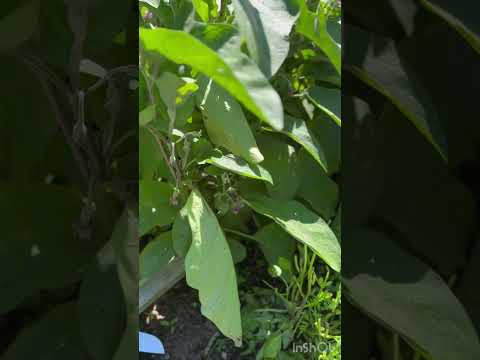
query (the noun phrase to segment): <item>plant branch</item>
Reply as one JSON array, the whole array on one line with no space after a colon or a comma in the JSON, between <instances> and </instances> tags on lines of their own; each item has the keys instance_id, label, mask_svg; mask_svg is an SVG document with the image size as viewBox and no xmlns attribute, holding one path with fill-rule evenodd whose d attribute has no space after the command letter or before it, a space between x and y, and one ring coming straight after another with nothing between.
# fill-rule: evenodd
<instances>
[{"instance_id":1,"label":"plant branch","mask_svg":"<svg viewBox=\"0 0 480 360\"><path fill-rule=\"evenodd\" d=\"M68 145L71 149L75 160L83 177L88 185L89 173L85 160L75 143L73 139L71 129L62 113L49 85L47 78L44 76L43 71L39 66L28 59L24 57L20 56L20 60L29 68L40 83L51 106L55 120L56 120L57 124L61 130Z\"/></svg>"}]
</instances>

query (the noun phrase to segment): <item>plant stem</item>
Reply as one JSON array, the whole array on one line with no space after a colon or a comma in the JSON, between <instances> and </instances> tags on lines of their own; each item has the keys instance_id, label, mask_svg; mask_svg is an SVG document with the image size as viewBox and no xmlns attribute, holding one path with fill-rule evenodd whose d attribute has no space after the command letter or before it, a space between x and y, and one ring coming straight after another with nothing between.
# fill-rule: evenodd
<instances>
[{"instance_id":1,"label":"plant stem","mask_svg":"<svg viewBox=\"0 0 480 360\"><path fill-rule=\"evenodd\" d=\"M226 228L224 228L224 231L230 233L240 236L253 241L258 242L258 240L253 236L246 234L242 232Z\"/></svg>"}]
</instances>

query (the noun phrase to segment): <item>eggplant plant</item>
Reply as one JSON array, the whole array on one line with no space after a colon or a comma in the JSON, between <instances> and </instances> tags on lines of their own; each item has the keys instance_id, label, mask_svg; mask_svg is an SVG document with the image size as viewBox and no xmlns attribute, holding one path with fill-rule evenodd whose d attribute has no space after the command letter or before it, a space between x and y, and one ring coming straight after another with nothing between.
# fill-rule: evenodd
<instances>
[{"instance_id":1,"label":"eggplant plant","mask_svg":"<svg viewBox=\"0 0 480 360\"><path fill-rule=\"evenodd\" d=\"M152 1L142 0L140 4L140 93L139 104L140 157L139 231L142 243L140 259L140 312L185 276L189 286L198 291L202 314L213 322L221 333L240 346L242 342L241 310L235 264L243 260L252 245L260 248L272 269L286 276L292 269L297 247L304 244L333 272L341 270L339 177L340 173L341 87L341 22L338 2L294 0L253 1L237 0L220 2L199 0Z\"/></svg>"}]
</instances>

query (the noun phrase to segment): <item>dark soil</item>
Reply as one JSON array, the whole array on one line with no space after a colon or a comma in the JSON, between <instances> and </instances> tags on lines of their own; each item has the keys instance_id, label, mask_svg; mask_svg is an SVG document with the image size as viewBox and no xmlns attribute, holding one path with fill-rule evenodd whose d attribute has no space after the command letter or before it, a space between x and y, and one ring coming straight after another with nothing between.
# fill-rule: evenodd
<instances>
[{"instance_id":1,"label":"dark soil","mask_svg":"<svg viewBox=\"0 0 480 360\"><path fill-rule=\"evenodd\" d=\"M233 360L240 359L239 351L233 346L233 342L220 335L213 323L201 315L197 292L186 285L185 281L182 281L156 302L156 310L164 318L160 320L151 319L148 325L146 320L153 307L141 315L140 324L142 330L160 338L165 346L167 356L140 354L139 360L162 360L166 359L173 360ZM221 339L223 344L222 348L213 344Z\"/></svg>"}]
</instances>

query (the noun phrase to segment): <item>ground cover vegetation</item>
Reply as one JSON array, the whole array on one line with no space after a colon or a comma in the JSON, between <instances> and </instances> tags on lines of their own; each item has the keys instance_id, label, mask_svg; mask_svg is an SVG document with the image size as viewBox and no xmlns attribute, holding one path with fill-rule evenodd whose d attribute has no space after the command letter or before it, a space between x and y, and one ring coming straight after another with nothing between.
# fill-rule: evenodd
<instances>
[{"instance_id":1,"label":"ground cover vegetation","mask_svg":"<svg viewBox=\"0 0 480 360\"><path fill-rule=\"evenodd\" d=\"M341 88L341 9L338 1L228 1L140 1L140 83L139 114L140 164L139 226L141 239L140 274L140 312L158 300L158 308L169 307L161 298L173 301L167 292L182 276L195 292L201 313L212 322L220 335L211 348L236 345L240 350L236 358L279 359L340 359L340 316L341 296L339 272L341 268L339 180L340 176ZM310 343L317 351L293 353L293 343ZM163 325L174 330L176 321L163 312ZM142 318L154 319L158 311L151 308ZM189 354L189 359L200 358L198 352Z\"/></svg>"}]
</instances>

